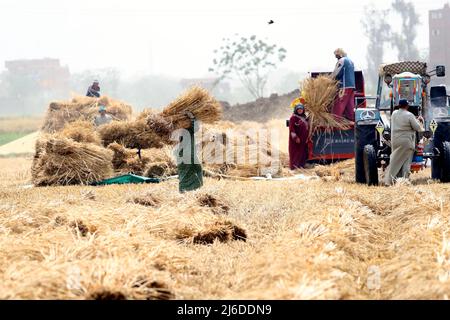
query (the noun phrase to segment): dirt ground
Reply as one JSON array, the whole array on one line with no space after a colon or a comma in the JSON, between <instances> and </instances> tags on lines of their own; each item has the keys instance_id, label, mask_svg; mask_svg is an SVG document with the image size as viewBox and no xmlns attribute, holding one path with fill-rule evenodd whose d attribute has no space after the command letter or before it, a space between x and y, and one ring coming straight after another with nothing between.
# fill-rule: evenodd
<instances>
[{"instance_id":1,"label":"dirt ground","mask_svg":"<svg viewBox=\"0 0 450 320\"><path fill-rule=\"evenodd\" d=\"M352 164L306 170L306 174L320 174L321 178L308 181L237 181L206 179L204 187L197 192L178 194L177 180L149 185L47 187L37 188L29 186L31 158L2 158L0 162L0 299L302 299L446 299L450 289L450 246L449 233L450 185L439 184L428 180L428 171L414 176L412 185L402 183L389 188L360 186L352 182Z\"/></svg>"}]
</instances>

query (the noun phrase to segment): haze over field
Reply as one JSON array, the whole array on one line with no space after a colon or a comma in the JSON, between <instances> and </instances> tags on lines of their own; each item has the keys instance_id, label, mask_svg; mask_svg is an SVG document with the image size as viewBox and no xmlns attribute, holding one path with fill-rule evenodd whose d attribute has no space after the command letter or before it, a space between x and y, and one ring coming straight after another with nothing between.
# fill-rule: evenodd
<instances>
[{"instance_id":1,"label":"haze over field","mask_svg":"<svg viewBox=\"0 0 450 320\"><path fill-rule=\"evenodd\" d=\"M46 102L54 98L68 98L71 92L84 93L92 78L99 78L102 83L103 94L112 95L128 101L140 109L146 106L160 107L169 102L183 87L179 79L211 78L218 75L207 71L212 65L215 49L220 47L222 39L237 34L248 37L252 35L286 49L286 58L271 71L265 94L289 92L298 87L298 82L310 71L331 70L336 62L332 51L338 47L344 47L359 69L367 69L366 53L369 40L361 23L365 18L365 10L369 5L376 9L391 9L392 0L345 0L338 3L332 0L308 1L283 0L279 1L242 1L232 0L224 2L200 0L189 1L175 0L152 2L136 0L124 1L108 0L88 1L67 1L45 0L37 2L5 0L0 3L0 36L3 42L0 52L0 72L5 71L4 62L9 60L55 58L70 69L71 79L69 89L60 94L51 91L38 97L30 97L27 102L20 91L11 99L2 101L1 97L11 93L3 83L0 90L0 115L15 114L37 114L45 110ZM420 17L415 44L424 60L428 57L428 10L441 9L447 0L413 0L413 4ZM251 97L237 79L228 79L231 89L225 93L213 92L221 99L233 103L251 101ZM393 12L387 21L396 31L400 31L401 17ZM397 60L397 50L387 46L384 53L386 61ZM275 20L274 25L266 23L271 19ZM22 90L32 90L23 85Z\"/></svg>"}]
</instances>

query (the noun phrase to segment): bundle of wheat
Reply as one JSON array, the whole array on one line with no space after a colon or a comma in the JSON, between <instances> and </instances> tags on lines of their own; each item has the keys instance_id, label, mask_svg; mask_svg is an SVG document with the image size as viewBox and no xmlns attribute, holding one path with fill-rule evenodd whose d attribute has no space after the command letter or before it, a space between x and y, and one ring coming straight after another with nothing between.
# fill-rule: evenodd
<instances>
[{"instance_id":1,"label":"bundle of wheat","mask_svg":"<svg viewBox=\"0 0 450 320\"><path fill-rule=\"evenodd\" d=\"M129 120L131 116L132 112L132 106L125 103L121 101L113 99L107 96L102 96L98 98L83 96L73 96L72 102L78 105L83 108L90 108L94 107L95 111L98 111L98 106L102 105L106 107L106 112L111 115L113 119L118 120Z\"/></svg>"},{"instance_id":2,"label":"bundle of wheat","mask_svg":"<svg viewBox=\"0 0 450 320\"><path fill-rule=\"evenodd\" d=\"M117 143L112 143L107 147L114 152L112 163L114 170L119 173L133 173L139 175L143 175L146 170L146 165L150 162L150 158L141 151L141 156L140 158L136 150L128 149L121 145Z\"/></svg>"},{"instance_id":3,"label":"bundle of wheat","mask_svg":"<svg viewBox=\"0 0 450 320\"><path fill-rule=\"evenodd\" d=\"M73 122L77 120L85 120L92 121L98 113L98 105L105 105L107 113L117 120L126 120L130 118L132 111L131 106L119 101L114 100L105 96L100 98L95 98L80 96L76 96L70 101L59 101L51 102L47 111L42 128L42 131L50 133L63 129L66 123Z\"/></svg>"},{"instance_id":4,"label":"bundle of wheat","mask_svg":"<svg viewBox=\"0 0 450 320\"><path fill-rule=\"evenodd\" d=\"M309 125L310 136L319 128L327 130L334 128L344 129L343 130L351 128L352 123L347 119L331 114L331 108L334 103L338 93L338 83L337 81L326 76L320 76L316 78L309 78L303 81L301 91L304 95L306 111L308 113L310 126Z\"/></svg>"},{"instance_id":5,"label":"bundle of wheat","mask_svg":"<svg viewBox=\"0 0 450 320\"><path fill-rule=\"evenodd\" d=\"M99 146L89 143L80 143L64 137L56 135L43 137L39 145L46 145L40 149L32 167L32 182L38 186L64 185L83 184L87 184L107 178L112 175L112 168L111 164L112 158L112 152Z\"/></svg>"},{"instance_id":6,"label":"bundle of wheat","mask_svg":"<svg viewBox=\"0 0 450 320\"><path fill-rule=\"evenodd\" d=\"M178 230L176 235L177 239L188 243L199 244L205 245L212 244L216 241L221 242L227 242L235 240L246 241L247 239L247 235L246 231L242 228L236 225L230 221L224 220L219 220L212 223L204 225L200 227L191 228L187 226Z\"/></svg>"},{"instance_id":7,"label":"bundle of wheat","mask_svg":"<svg viewBox=\"0 0 450 320\"><path fill-rule=\"evenodd\" d=\"M114 170L121 173L132 173L149 177L159 178L176 174L176 165L175 161L171 155L170 147L145 149L141 150L141 156L139 157L137 150L129 149L117 143L112 143L107 147L114 152L112 162Z\"/></svg>"},{"instance_id":8,"label":"bundle of wheat","mask_svg":"<svg viewBox=\"0 0 450 320\"><path fill-rule=\"evenodd\" d=\"M163 178L177 174L177 164L173 154L171 146L166 146L162 148L154 148L146 150L146 154L150 159L146 167L146 171L145 176L155 178Z\"/></svg>"},{"instance_id":9,"label":"bundle of wheat","mask_svg":"<svg viewBox=\"0 0 450 320\"><path fill-rule=\"evenodd\" d=\"M66 124L61 132L61 135L67 138L69 138L77 142L93 143L99 145L102 143L98 134L95 130L93 123L89 121L83 120L76 120L78 121L71 122Z\"/></svg>"},{"instance_id":10,"label":"bundle of wheat","mask_svg":"<svg viewBox=\"0 0 450 320\"><path fill-rule=\"evenodd\" d=\"M161 136L159 136L156 132L149 128L145 119L133 121L114 121L108 124L103 125L98 130L104 146L106 147L112 143L116 142L128 148L159 148L163 147L164 143Z\"/></svg>"},{"instance_id":11,"label":"bundle of wheat","mask_svg":"<svg viewBox=\"0 0 450 320\"><path fill-rule=\"evenodd\" d=\"M164 108L160 115L172 124L174 128L189 128L191 125L191 121L185 112L191 112L196 118L198 120L204 123L213 123L219 120L222 116L222 105L204 89L200 87L194 86L185 92L174 101Z\"/></svg>"},{"instance_id":12,"label":"bundle of wheat","mask_svg":"<svg viewBox=\"0 0 450 320\"><path fill-rule=\"evenodd\" d=\"M217 153L211 152L208 150L204 150L202 159L206 169L210 171L224 175L244 177L265 176L268 174L272 176L280 175L282 167L279 156L279 151L272 147L268 146L253 144L249 145L232 145L224 146L223 150L219 149L219 153L223 152L223 155L218 156Z\"/></svg>"}]
</instances>

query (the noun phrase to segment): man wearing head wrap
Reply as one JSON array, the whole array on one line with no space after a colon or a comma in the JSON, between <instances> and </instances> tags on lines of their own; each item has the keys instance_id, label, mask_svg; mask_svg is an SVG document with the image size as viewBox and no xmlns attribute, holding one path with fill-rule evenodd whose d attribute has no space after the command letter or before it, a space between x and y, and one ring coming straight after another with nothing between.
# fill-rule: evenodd
<instances>
[{"instance_id":1,"label":"man wearing head wrap","mask_svg":"<svg viewBox=\"0 0 450 320\"><path fill-rule=\"evenodd\" d=\"M410 168L415 149L416 136L415 132L423 132L424 130L422 123L423 119L419 117L420 122L416 118L413 113L409 112L408 109L409 105L407 100L403 99L399 101L399 109L394 111L391 116L391 140L392 152L390 156L390 163L386 171L384 181L386 185L392 184L392 180L400 177L409 178L410 172Z\"/></svg>"},{"instance_id":2,"label":"man wearing head wrap","mask_svg":"<svg viewBox=\"0 0 450 320\"><path fill-rule=\"evenodd\" d=\"M290 169L293 170L304 167L306 163L307 159L307 147L309 126L308 122L306 118L304 105L300 103L300 99L296 99L292 102L293 108L293 113L289 121L289 149Z\"/></svg>"},{"instance_id":3,"label":"man wearing head wrap","mask_svg":"<svg viewBox=\"0 0 450 320\"><path fill-rule=\"evenodd\" d=\"M106 113L106 107L102 105L100 105L99 108L99 115L95 117L94 122L95 126L100 126L111 122L112 121L112 117Z\"/></svg>"},{"instance_id":4,"label":"man wearing head wrap","mask_svg":"<svg viewBox=\"0 0 450 320\"><path fill-rule=\"evenodd\" d=\"M354 121L355 117L354 109L355 105L354 99L355 83L354 64L347 56L344 50L339 48L334 51L335 57L338 59L335 69L331 75L331 77L338 80L339 90L339 94L336 100L332 110L333 114L339 117L344 117L351 121Z\"/></svg>"},{"instance_id":5,"label":"man wearing head wrap","mask_svg":"<svg viewBox=\"0 0 450 320\"><path fill-rule=\"evenodd\" d=\"M86 96L91 97L100 97L100 89L98 80L94 80L93 84L90 86L89 86L87 91Z\"/></svg>"}]
</instances>

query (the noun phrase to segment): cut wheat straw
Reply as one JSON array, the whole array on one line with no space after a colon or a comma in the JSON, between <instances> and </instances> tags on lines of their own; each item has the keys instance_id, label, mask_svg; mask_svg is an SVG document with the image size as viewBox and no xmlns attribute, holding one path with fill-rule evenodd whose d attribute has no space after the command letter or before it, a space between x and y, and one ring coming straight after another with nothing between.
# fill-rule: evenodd
<instances>
[{"instance_id":1,"label":"cut wheat straw","mask_svg":"<svg viewBox=\"0 0 450 320\"><path fill-rule=\"evenodd\" d=\"M93 143L99 145L102 143L98 134L95 130L93 123L89 121L83 120L76 120L78 121L71 122L66 124L61 132L61 135L67 138L69 138L77 142Z\"/></svg>"},{"instance_id":2,"label":"cut wheat straw","mask_svg":"<svg viewBox=\"0 0 450 320\"><path fill-rule=\"evenodd\" d=\"M98 113L98 109L99 105L106 105L106 112L116 120L126 120L130 118L132 111L131 106L119 101L107 97L95 98L80 96L76 96L70 101L61 101L51 102L48 108L44 121L44 123L41 130L48 133L51 133L62 130L66 124L72 122L79 120L85 120L92 121Z\"/></svg>"},{"instance_id":3,"label":"cut wheat straw","mask_svg":"<svg viewBox=\"0 0 450 320\"><path fill-rule=\"evenodd\" d=\"M196 118L198 120L204 123L213 123L221 119L222 113L222 105L203 88L194 86L186 91L166 107L164 109L160 115L173 124L173 128L188 128L191 126L191 122L185 112L191 112Z\"/></svg>"},{"instance_id":4,"label":"cut wheat straw","mask_svg":"<svg viewBox=\"0 0 450 320\"><path fill-rule=\"evenodd\" d=\"M111 151L90 143L80 143L67 138L55 135L42 137L39 145L41 146L35 157L32 168L32 182L38 186L64 185L83 184L89 184L112 176L112 153Z\"/></svg>"},{"instance_id":5,"label":"cut wheat straw","mask_svg":"<svg viewBox=\"0 0 450 320\"><path fill-rule=\"evenodd\" d=\"M304 94L306 111L308 114L310 127L309 125L310 136L315 133L316 130L321 129L329 130L333 128L343 129L343 130L351 128L351 122L344 118L332 114L332 107L336 99L338 92L338 83L337 81L326 76L320 76L316 78L309 78L303 81L301 91Z\"/></svg>"}]
</instances>

